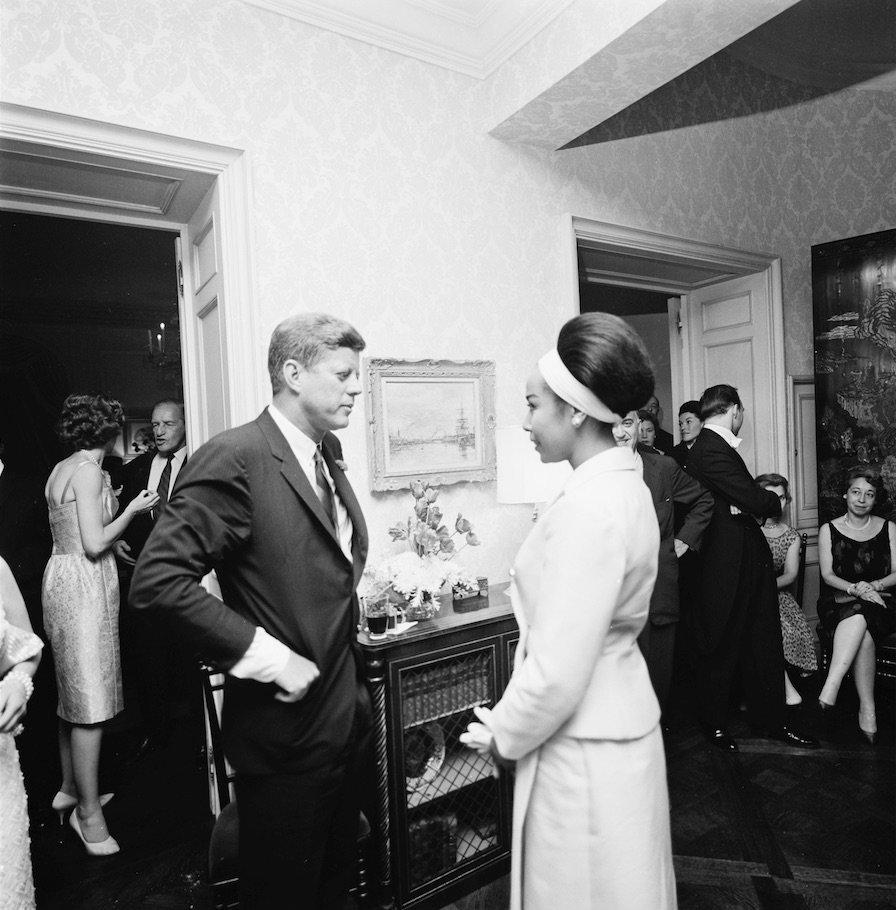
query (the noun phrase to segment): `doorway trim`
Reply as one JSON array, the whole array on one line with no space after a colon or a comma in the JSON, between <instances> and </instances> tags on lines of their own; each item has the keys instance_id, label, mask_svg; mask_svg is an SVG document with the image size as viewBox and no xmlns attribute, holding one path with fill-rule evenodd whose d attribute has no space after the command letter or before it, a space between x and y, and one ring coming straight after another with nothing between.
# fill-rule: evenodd
<instances>
[{"instance_id":1,"label":"doorway trim","mask_svg":"<svg viewBox=\"0 0 896 910\"><path fill-rule=\"evenodd\" d=\"M578 243L580 239L601 250L624 253L651 262L674 263L719 270L721 281L739 275L763 273L767 284L770 306L772 354L770 368L774 421L769 430L773 436L772 445L777 465L784 471L789 465L788 425L788 393L784 354L784 331L781 259L775 254L723 247L692 240L566 214L563 219L563 231L567 245L568 281L568 298L572 304L574 314L580 312L578 257ZM666 284L652 276L642 282L628 279L617 283L660 291L681 297L682 318L686 320L688 297L680 285ZM682 332L683 347L682 382L687 389L691 383L687 332Z\"/></svg>"},{"instance_id":2,"label":"doorway trim","mask_svg":"<svg viewBox=\"0 0 896 910\"><path fill-rule=\"evenodd\" d=\"M8 103L0 103L0 140L34 144L100 156L114 157L130 163L165 165L212 175L218 188L221 220L222 260L220 264L225 294L225 355L228 361L228 386L231 420L239 424L256 416L265 395L257 348L253 300L254 282L251 253L254 248L252 236L250 170L246 151ZM0 199L0 207L11 210L177 230L183 235L185 223L101 209L91 205L15 202ZM187 399L190 439L201 441L197 377L200 373L195 345L185 344L183 349L185 395ZM182 301L181 324L188 318L188 301Z\"/></svg>"}]
</instances>

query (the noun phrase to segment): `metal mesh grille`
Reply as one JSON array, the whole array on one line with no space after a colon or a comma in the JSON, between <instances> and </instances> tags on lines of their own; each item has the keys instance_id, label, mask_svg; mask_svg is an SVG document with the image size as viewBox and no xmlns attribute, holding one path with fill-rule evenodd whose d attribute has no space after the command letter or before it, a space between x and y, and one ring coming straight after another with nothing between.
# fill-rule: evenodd
<instances>
[{"instance_id":1,"label":"metal mesh grille","mask_svg":"<svg viewBox=\"0 0 896 910\"><path fill-rule=\"evenodd\" d=\"M441 661L423 668L414 668L402 673L401 688L409 843L410 885L414 888L499 845L500 817L499 782L494 775L492 762L466 748L458 739L473 719L473 706L494 704L493 650L489 649Z\"/></svg>"}]
</instances>

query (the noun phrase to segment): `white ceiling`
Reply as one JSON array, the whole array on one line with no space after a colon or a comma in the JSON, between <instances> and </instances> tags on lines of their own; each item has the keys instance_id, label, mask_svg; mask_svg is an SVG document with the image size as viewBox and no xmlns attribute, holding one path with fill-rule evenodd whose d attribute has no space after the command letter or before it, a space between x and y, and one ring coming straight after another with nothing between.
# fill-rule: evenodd
<instances>
[{"instance_id":1,"label":"white ceiling","mask_svg":"<svg viewBox=\"0 0 896 910\"><path fill-rule=\"evenodd\" d=\"M252 5L278 13L303 22L477 78L485 78L549 24L573 0L244 0Z\"/></svg>"}]
</instances>

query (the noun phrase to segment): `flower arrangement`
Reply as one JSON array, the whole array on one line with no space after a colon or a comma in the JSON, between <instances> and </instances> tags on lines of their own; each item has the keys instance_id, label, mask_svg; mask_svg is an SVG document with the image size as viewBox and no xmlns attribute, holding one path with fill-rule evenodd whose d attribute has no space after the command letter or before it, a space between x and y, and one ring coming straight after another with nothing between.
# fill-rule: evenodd
<instances>
[{"instance_id":1,"label":"flower arrangement","mask_svg":"<svg viewBox=\"0 0 896 910\"><path fill-rule=\"evenodd\" d=\"M409 549L389 557L365 570L364 595L378 599L388 595L395 600L406 601L409 618L430 618L439 610L435 597L446 583L469 590L479 587L476 576L456 565L448 565L466 546L478 546L480 542L470 522L459 513L452 529L443 523L444 514L437 502L440 491L428 483L416 479L409 485L414 501L412 513L406 522L400 522L387 529L392 542L407 541Z\"/></svg>"}]
</instances>

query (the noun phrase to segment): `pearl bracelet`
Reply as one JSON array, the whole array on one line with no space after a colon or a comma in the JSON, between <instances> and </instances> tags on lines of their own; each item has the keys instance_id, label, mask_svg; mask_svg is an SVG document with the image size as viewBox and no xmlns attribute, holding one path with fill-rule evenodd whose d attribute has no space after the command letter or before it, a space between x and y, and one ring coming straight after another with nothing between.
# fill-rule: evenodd
<instances>
[{"instance_id":1,"label":"pearl bracelet","mask_svg":"<svg viewBox=\"0 0 896 910\"><path fill-rule=\"evenodd\" d=\"M13 669L3 677L2 683L12 680L18 682L23 688L25 695L25 701L27 702L33 694L34 688L32 677L22 669Z\"/></svg>"}]
</instances>

